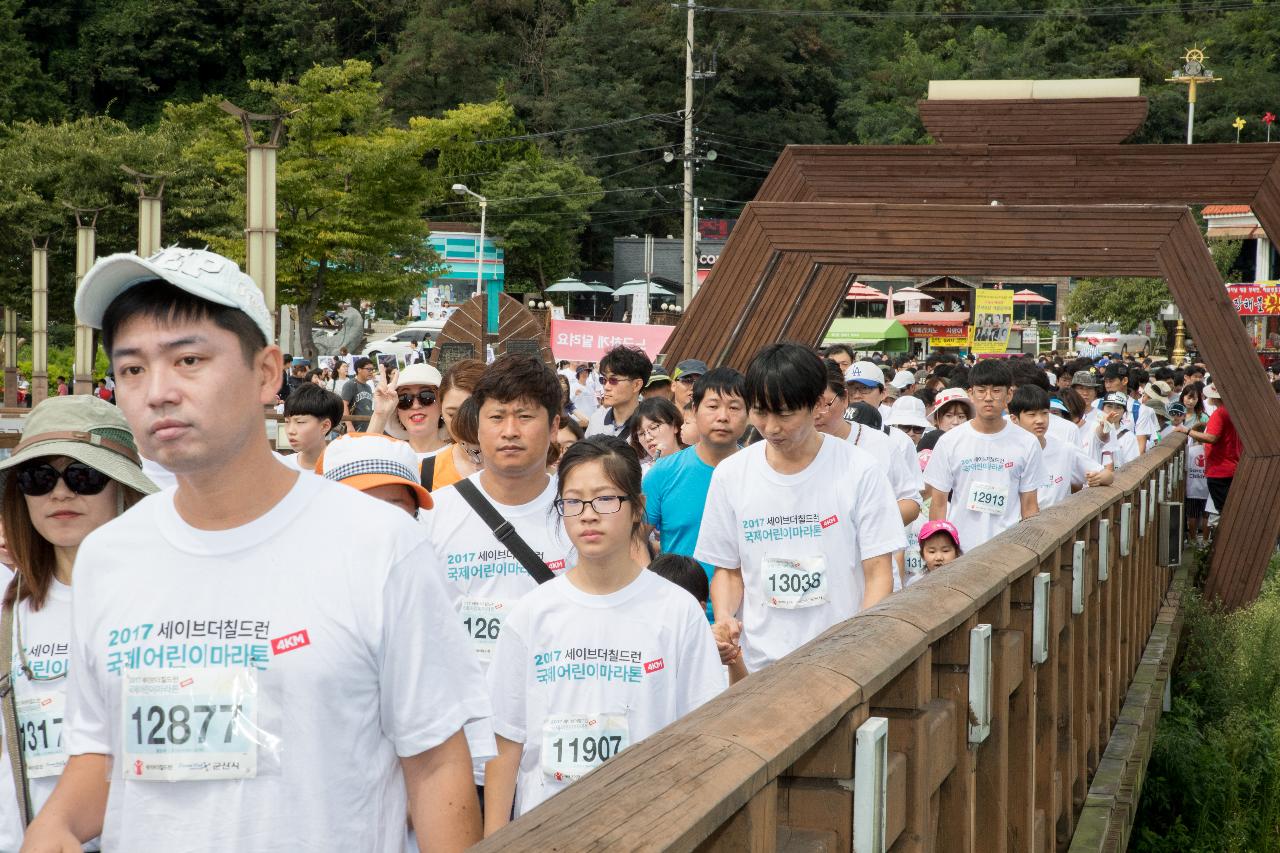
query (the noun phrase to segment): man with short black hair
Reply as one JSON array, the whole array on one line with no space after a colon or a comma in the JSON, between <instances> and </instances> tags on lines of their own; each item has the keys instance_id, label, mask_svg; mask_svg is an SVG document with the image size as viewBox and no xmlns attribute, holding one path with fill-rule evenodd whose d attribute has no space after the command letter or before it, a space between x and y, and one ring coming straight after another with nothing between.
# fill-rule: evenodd
<instances>
[{"instance_id":1,"label":"man with short black hair","mask_svg":"<svg viewBox=\"0 0 1280 853\"><path fill-rule=\"evenodd\" d=\"M905 548L906 539L887 475L866 456L845 441L816 432L813 416L826 388L826 373L821 361L809 348L780 342L764 348L751 360L744 386L751 421L764 439L722 461L713 472L694 557L715 567L711 594L722 661L729 662L741 651L748 669L755 671L787 654L828 628L881 600L892 591L892 553Z\"/></svg>"},{"instance_id":2,"label":"man with short black hair","mask_svg":"<svg viewBox=\"0 0 1280 853\"><path fill-rule=\"evenodd\" d=\"M344 404L344 418L348 416L359 416L368 417L373 414L373 388L371 381L375 370L373 361L367 357L360 357L355 361L353 375L343 387L340 393ZM353 422L350 427L354 431L362 431L367 429L367 422Z\"/></svg>"},{"instance_id":3,"label":"man with short black hair","mask_svg":"<svg viewBox=\"0 0 1280 853\"><path fill-rule=\"evenodd\" d=\"M426 849L460 851L480 839L480 824L463 725L489 715L487 689L438 581L438 558L420 528L399 509L321 477L303 476L274 461L262 427L262 408L275 398L283 366L262 292L232 261L213 253L172 247L146 259L123 253L98 260L75 295L77 317L98 329L118 379L118 402L143 452L175 473L178 486L145 499L86 538L77 554L69 689L63 739L69 759L53 794L27 832L27 849L69 851L99 834L106 850L273 851L285 848L400 853L408 813ZM348 532L334 537L335 517Z\"/></svg>"},{"instance_id":4,"label":"man with short black hair","mask_svg":"<svg viewBox=\"0 0 1280 853\"><path fill-rule=\"evenodd\" d=\"M857 359L856 351L847 344L839 343L827 347L823 352L824 357L834 361L843 373L847 373L850 368Z\"/></svg>"},{"instance_id":5,"label":"man with short black hair","mask_svg":"<svg viewBox=\"0 0 1280 853\"><path fill-rule=\"evenodd\" d=\"M946 432L938 441L923 475L931 493L930 520L948 520L957 526L966 550L980 545L1017 523L1038 513L1037 490L1045 478L1039 441L1025 430L1005 420L1004 415L1010 396L1012 372L1000 359L980 359L970 373L970 396L975 408L975 418Z\"/></svg>"},{"instance_id":6,"label":"man with short black hair","mask_svg":"<svg viewBox=\"0 0 1280 853\"><path fill-rule=\"evenodd\" d=\"M693 387L692 407L699 438L698 443L657 461L643 477L646 523L659 530L662 552L693 556L697 543L707 495L715 468L739 449L738 443L748 424L744 376L733 368L719 367L701 376ZM703 567L710 581L715 569L704 562Z\"/></svg>"},{"instance_id":7,"label":"man with short black hair","mask_svg":"<svg viewBox=\"0 0 1280 853\"><path fill-rule=\"evenodd\" d=\"M611 350L601 359L599 370L604 389L602 404L591 416L586 431L586 436L609 435L629 440L632 426L631 419L642 398L641 392L651 375L653 368L652 363L644 351L634 347L618 346Z\"/></svg>"}]
</instances>

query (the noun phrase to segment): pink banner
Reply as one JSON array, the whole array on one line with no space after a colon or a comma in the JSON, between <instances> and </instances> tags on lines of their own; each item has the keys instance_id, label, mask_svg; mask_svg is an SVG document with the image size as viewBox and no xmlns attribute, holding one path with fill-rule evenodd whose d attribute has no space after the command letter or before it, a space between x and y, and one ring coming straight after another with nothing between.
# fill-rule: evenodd
<instances>
[{"instance_id":1,"label":"pink banner","mask_svg":"<svg viewBox=\"0 0 1280 853\"><path fill-rule=\"evenodd\" d=\"M651 359L656 359L675 329L671 326L553 319L550 328L550 344L553 356L557 360L597 362L611 349L620 345L643 349Z\"/></svg>"}]
</instances>

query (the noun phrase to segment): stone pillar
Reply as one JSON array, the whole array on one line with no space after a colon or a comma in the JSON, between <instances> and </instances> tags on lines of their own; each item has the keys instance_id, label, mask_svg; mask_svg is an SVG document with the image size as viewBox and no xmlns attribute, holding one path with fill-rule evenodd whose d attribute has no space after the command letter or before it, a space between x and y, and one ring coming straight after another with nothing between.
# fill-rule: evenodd
<instances>
[{"instance_id":1,"label":"stone pillar","mask_svg":"<svg viewBox=\"0 0 1280 853\"><path fill-rule=\"evenodd\" d=\"M75 333L73 394L93 394L94 381L93 372L96 351L93 329L77 319ZM76 255L76 292L80 289L85 275L94 263L96 250L96 211L89 225L85 225L81 219L81 212L77 210Z\"/></svg>"},{"instance_id":2,"label":"stone pillar","mask_svg":"<svg viewBox=\"0 0 1280 853\"><path fill-rule=\"evenodd\" d=\"M17 407L18 403L17 372L17 351L18 347L17 324L17 311L7 306L4 310L4 407L9 408Z\"/></svg>"},{"instance_id":3,"label":"stone pillar","mask_svg":"<svg viewBox=\"0 0 1280 853\"><path fill-rule=\"evenodd\" d=\"M32 351L31 406L36 405L48 397L47 330L48 254L48 238L45 238L42 246L33 241L32 256Z\"/></svg>"}]
</instances>

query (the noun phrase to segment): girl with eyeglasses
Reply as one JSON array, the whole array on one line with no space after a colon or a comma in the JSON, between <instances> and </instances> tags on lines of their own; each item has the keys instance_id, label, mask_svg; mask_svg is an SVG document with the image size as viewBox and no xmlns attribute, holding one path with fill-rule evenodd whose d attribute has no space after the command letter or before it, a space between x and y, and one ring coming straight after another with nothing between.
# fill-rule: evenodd
<instances>
[{"instance_id":1,"label":"girl with eyeglasses","mask_svg":"<svg viewBox=\"0 0 1280 853\"><path fill-rule=\"evenodd\" d=\"M7 798L8 807L0 807L0 850L18 850L27 824L48 799L67 760L62 744L71 621L72 570L79 545L87 536L157 488L143 473L129 424L116 407L91 395L51 397L34 408L26 420L21 441L12 456L0 463L3 529L16 572L4 594L0 630L0 659L9 658L0 681L3 698L4 759L0 764L0 802ZM92 841L84 849L99 849Z\"/></svg>"},{"instance_id":2,"label":"girl with eyeglasses","mask_svg":"<svg viewBox=\"0 0 1280 853\"><path fill-rule=\"evenodd\" d=\"M485 835L505 826L512 814L522 815L608 759L700 706L725 687L725 677L703 610L685 590L647 570L633 559L632 542L644 518L640 466L634 453L619 438L596 436L575 443L560 462L555 507L577 552L577 562L566 572L531 591L514 604L499 635L489 674L499 755L486 766Z\"/></svg>"},{"instance_id":3,"label":"girl with eyeglasses","mask_svg":"<svg viewBox=\"0 0 1280 853\"><path fill-rule=\"evenodd\" d=\"M659 459L669 457L685 447L681 437L683 417L673 402L664 398L650 398L642 401L636 410L633 419L636 425L628 440L641 462L642 472L647 473L648 469Z\"/></svg>"}]
</instances>

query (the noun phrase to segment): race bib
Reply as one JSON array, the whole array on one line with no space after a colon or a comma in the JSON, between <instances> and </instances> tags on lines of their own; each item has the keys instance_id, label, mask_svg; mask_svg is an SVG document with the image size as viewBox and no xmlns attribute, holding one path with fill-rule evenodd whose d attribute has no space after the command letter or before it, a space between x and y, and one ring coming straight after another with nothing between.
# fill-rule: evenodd
<instances>
[{"instance_id":1,"label":"race bib","mask_svg":"<svg viewBox=\"0 0 1280 853\"><path fill-rule=\"evenodd\" d=\"M820 605L827 601L828 588L824 557L820 555L798 558L766 557L763 562L763 578L765 601L771 607L783 609L796 609Z\"/></svg>"},{"instance_id":2,"label":"race bib","mask_svg":"<svg viewBox=\"0 0 1280 853\"><path fill-rule=\"evenodd\" d=\"M909 576L914 576L924 574L926 570L924 561L918 547L908 547L904 553L905 572Z\"/></svg>"},{"instance_id":3,"label":"race bib","mask_svg":"<svg viewBox=\"0 0 1280 853\"><path fill-rule=\"evenodd\" d=\"M1008 487L989 483L975 482L970 487L966 507L971 511L981 512L993 515L1001 515L1005 513L1008 500Z\"/></svg>"},{"instance_id":4,"label":"race bib","mask_svg":"<svg viewBox=\"0 0 1280 853\"><path fill-rule=\"evenodd\" d=\"M130 670L124 672L122 689L123 751L121 765L123 778L132 780L196 781L255 778L258 771L258 673L249 669L191 668Z\"/></svg>"},{"instance_id":5,"label":"race bib","mask_svg":"<svg viewBox=\"0 0 1280 853\"><path fill-rule=\"evenodd\" d=\"M62 692L34 695L17 699L15 705L18 717L19 738L29 778L42 778L60 775L67 762L62 742L62 732L65 715L65 697Z\"/></svg>"},{"instance_id":6,"label":"race bib","mask_svg":"<svg viewBox=\"0 0 1280 853\"><path fill-rule=\"evenodd\" d=\"M557 781L575 781L630 745L628 721L625 714L592 714L588 715L549 715L544 723L541 757L542 769L547 778Z\"/></svg>"},{"instance_id":7,"label":"race bib","mask_svg":"<svg viewBox=\"0 0 1280 853\"><path fill-rule=\"evenodd\" d=\"M505 617L509 610L508 602L473 598L463 598L459 604L459 613L473 649L480 660L487 662L491 660Z\"/></svg>"}]
</instances>

